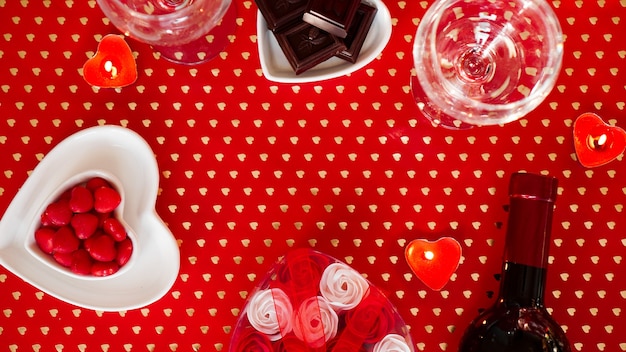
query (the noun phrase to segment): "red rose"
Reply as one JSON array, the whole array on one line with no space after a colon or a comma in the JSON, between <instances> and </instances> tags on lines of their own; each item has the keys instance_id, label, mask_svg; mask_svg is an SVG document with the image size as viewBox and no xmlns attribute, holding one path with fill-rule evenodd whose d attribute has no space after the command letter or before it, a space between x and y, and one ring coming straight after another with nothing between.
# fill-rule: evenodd
<instances>
[{"instance_id":1,"label":"red rose","mask_svg":"<svg viewBox=\"0 0 626 352\"><path fill-rule=\"evenodd\" d=\"M338 331L339 320L337 315L327 301L320 295L315 297L311 297L303 302L294 314L293 331L298 338L304 341L310 346L314 348L323 347L327 341L335 337Z\"/></svg>"},{"instance_id":2,"label":"red rose","mask_svg":"<svg viewBox=\"0 0 626 352\"><path fill-rule=\"evenodd\" d=\"M324 270L332 261L332 259L318 252L308 249L297 249L287 253L282 262L280 263L276 272L276 281L279 285L273 284L277 287L281 287L290 299L294 308L298 307L304 300L317 296L319 291L320 279Z\"/></svg>"},{"instance_id":3,"label":"red rose","mask_svg":"<svg viewBox=\"0 0 626 352\"><path fill-rule=\"evenodd\" d=\"M326 344L326 351L339 352L368 352L368 350L364 344L347 337L343 335L332 339Z\"/></svg>"},{"instance_id":4,"label":"red rose","mask_svg":"<svg viewBox=\"0 0 626 352\"><path fill-rule=\"evenodd\" d=\"M274 352L311 352L311 348L308 347L304 342L299 339L293 334L289 334L281 339L274 343Z\"/></svg>"},{"instance_id":5,"label":"red rose","mask_svg":"<svg viewBox=\"0 0 626 352\"><path fill-rule=\"evenodd\" d=\"M314 286L317 287L322 274L325 268L332 262L330 258L318 252L308 249L297 249L288 253L286 257L283 259L284 263L278 271L277 276L278 280L283 283L294 286L293 288Z\"/></svg>"},{"instance_id":6,"label":"red rose","mask_svg":"<svg viewBox=\"0 0 626 352\"><path fill-rule=\"evenodd\" d=\"M272 352L273 350L271 342L267 336L257 331L252 328L246 328L241 330L239 334L234 336L232 340L234 348L230 348L232 352Z\"/></svg>"},{"instance_id":7,"label":"red rose","mask_svg":"<svg viewBox=\"0 0 626 352\"><path fill-rule=\"evenodd\" d=\"M362 338L364 343L374 343L380 340L394 328L395 324L395 311L387 299L376 289L372 288L367 296L363 299L359 305L352 310L346 313L346 328L356 337Z\"/></svg>"}]
</instances>

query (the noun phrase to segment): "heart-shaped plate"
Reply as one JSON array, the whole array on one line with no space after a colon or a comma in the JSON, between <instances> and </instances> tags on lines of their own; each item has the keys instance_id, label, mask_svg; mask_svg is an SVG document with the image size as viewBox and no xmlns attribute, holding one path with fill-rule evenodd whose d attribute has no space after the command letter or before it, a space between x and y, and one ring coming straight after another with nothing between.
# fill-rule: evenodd
<instances>
[{"instance_id":1,"label":"heart-shaped plate","mask_svg":"<svg viewBox=\"0 0 626 352\"><path fill-rule=\"evenodd\" d=\"M260 62L263 73L268 80L283 83L303 83L320 81L345 76L360 69L372 61L380 54L387 44L391 36L392 30L392 22L389 10L381 0L368 0L367 3L378 9L356 62L352 63L337 57L333 57L298 75L293 70L272 32L267 27L267 23L260 12L257 13L257 40Z\"/></svg>"},{"instance_id":2,"label":"heart-shaped plate","mask_svg":"<svg viewBox=\"0 0 626 352\"><path fill-rule=\"evenodd\" d=\"M145 140L131 130L117 126L100 126L85 129L63 140L48 153L32 172L10 204L0 222L0 264L25 281L54 297L81 307L105 311L117 311L143 307L161 298L171 288L177 277L180 264L180 256L177 243L154 209L158 188L159 177L158 168L153 152ZM116 214L129 228L133 235L134 249L131 259L121 271L109 277L98 278L76 275L61 269L35 246L34 233L40 222L40 214L47 205L72 184L83 181L94 176L100 176L110 180L122 195L121 213Z\"/></svg>"},{"instance_id":3,"label":"heart-shaped plate","mask_svg":"<svg viewBox=\"0 0 626 352\"><path fill-rule=\"evenodd\" d=\"M260 351L274 352L335 351L374 352L390 351L413 352L414 347L407 327L394 306L384 294L360 274L346 264L327 255L310 249L298 249L290 252L267 273L250 295L239 319L231 340L229 352Z\"/></svg>"}]
</instances>

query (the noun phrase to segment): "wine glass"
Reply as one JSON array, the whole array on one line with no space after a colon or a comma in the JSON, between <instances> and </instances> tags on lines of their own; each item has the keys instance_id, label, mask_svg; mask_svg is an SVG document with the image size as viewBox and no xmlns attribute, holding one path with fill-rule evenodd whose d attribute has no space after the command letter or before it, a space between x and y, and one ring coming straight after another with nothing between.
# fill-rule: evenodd
<instances>
[{"instance_id":1,"label":"wine glass","mask_svg":"<svg viewBox=\"0 0 626 352\"><path fill-rule=\"evenodd\" d=\"M463 129L478 125L492 125L508 123L522 117L537 107L552 90L560 71L563 53L563 35L558 19L549 4L543 0L511 0L503 1L481 0L436 0L422 18L415 34L413 52L415 73L411 80L412 92L419 109L433 124L452 129Z\"/></svg>"},{"instance_id":2,"label":"wine glass","mask_svg":"<svg viewBox=\"0 0 626 352\"><path fill-rule=\"evenodd\" d=\"M228 36L234 33L235 29L236 5L230 0L96 0L105 15L124 34L144 43L150 44L154 50L158 51L162 57L172 62L191 65L206 62L214 57L225 48L229 40Z\"/></svg>"}]
</instances>

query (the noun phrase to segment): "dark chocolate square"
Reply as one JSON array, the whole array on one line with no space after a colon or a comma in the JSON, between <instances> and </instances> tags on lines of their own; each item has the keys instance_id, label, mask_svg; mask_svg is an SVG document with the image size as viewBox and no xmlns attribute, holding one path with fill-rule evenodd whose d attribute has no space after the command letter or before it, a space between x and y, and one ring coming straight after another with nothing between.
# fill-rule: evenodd
<instances>
[{"instance_id":1,"label":"dark chocolate square","mask_svg":"<svg viewBox=\"0 0 626 352\"><path fill-rule=\"evenodd\" d=\"M310 0L302 19L306 22L326 31L341 38L345 38L358 8L360 4L360 0Z\"/></svg>"},{"instance_id":2,"label":"dark chocolate square","mask_svg":"<svg viewBox=\"0 0 626 352\"><path fill-rule=\"evenodd\" d=\"M282 50L286 56L295 73L299 74L307 70L332 57L336 54L346 49L346 47L340 39L333 35L305 22L301 22L281 32L273 32Z\"/></svg>"},{"instance_id":3,"label":"dark chocolate square","mask_svg":"<svg viewBox=\"0 0 626 352\"><path fill-rule=\"evenodd\" d=\"M346 45L347 49L335 55L341 58L352 63L356 62L364 42L372 24L378 8L361 3L354 17L352 24L349 29L346 38L343 39L344 44Z\"/></svg>"},{"instance_id":4,"label":"dark chocolate square","mask_svg":"<svg viewBox=\"0 0 626 352\"><path fill-rule=\"evenodd\" d=\"M302 17L310 0L254 0L267 23L268 29L274 31L283 29L292 24L302 21Z\"/></svg>"}]
</instances>

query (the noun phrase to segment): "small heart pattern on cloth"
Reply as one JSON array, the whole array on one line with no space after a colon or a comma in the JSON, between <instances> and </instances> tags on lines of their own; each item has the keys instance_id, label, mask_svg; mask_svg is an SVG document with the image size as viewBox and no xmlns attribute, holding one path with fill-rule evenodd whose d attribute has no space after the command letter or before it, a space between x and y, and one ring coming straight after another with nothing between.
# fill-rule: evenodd
<instances>
[{"instance_id":1,"label":"small heart pattern on cloth","mask_svg":"<svg viewBox=\"0 0 626 352\"><path fill-rule=\"evenodd\" d=\"M418 278L427 286L433 290L438 291L444 287L458 267L460 262L462 251L460 244L454 239L450 237L443 237L435 241L430 241L423 239L417 239L410 242L405 249L405 254L406 260L409 266Z\"/></svg>"},{"instance_id":2,"label":"small heart pattern on cloth","mask_svg":"<svg viewBox=\"0 0 626 352\"><path fill-rule=\"evenodd\" d=\"M622 154L626 149L626 131L619 127L610 125L604 122L598 115L591 113L584 113L578 117L574 123L573 132L575 152L581 165L590 168L604 165L614 160Z\"/></svg>"},{"instance_id":3,"label":"small heart pattern on cloth","mask_svg":"<svg viewBox=\"0 0 626 352\"><path fill-rule=\"evenodd\" d=\"M269 352L330 351L381 352L386 351L415 352L407 327L394 306L381 291L348 265L322 253L308 249L297 249L290 252L269 271L252 292L245 305L232 336L229 352L264 351Z\"/></svg>"},{"instance_id":4,"label":"small heart pattern on cloth","mask_svg":"<svg viewBox=\"0 0 626 352\"><path fill-rule=\"evenodd\" d=\"M130 48L122 36L110 34L103 37L98 45L97 50L93 57L86 61L83 67L83 78L91 85L102 88L119 88L127 86L135 82L138 75L136 61Z\"/></svg>"}]
</instances>

